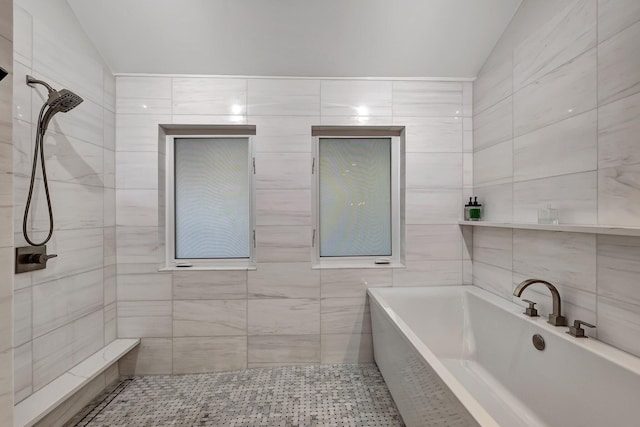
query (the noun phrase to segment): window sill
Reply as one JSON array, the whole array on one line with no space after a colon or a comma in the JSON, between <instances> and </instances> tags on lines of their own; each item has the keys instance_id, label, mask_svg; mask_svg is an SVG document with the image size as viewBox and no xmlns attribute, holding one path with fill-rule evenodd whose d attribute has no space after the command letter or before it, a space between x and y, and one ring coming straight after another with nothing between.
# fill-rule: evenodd
<instances>
[{"instance_id":1,"label":"window sill","mask_svg":"<svg viewBox=\"0 0 640 427\"><path fill-rule=\"evenodd\" d=\"M237 266L224 266L195 266L185 267L169 266L161 267L157 270L160 272L179 271L252 271L257 269L255 265Z\"/></svg>"},{"instance_id":2,"label":"window sill","mask_svg":"<svg viewBox=\"0 0 640 427\"><path fill-rule=\"evenodd\" d=\"M376 264L371 261L365 262L357 262L339 263L335 262L323 263L322 262L312 265L311 269L390 269L388 268L396 269L405 268L405 265L401 263Z\"/></svg>"}]
</instances>

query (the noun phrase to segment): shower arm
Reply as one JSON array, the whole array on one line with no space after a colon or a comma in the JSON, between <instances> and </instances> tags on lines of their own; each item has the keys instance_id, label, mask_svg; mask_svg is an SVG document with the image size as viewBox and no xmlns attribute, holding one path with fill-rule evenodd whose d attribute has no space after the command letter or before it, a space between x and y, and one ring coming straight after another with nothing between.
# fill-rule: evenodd
<instances>
[{"instance_id":1,"label":"shower arm","mask_svg":"<svg viewBox=\"0 0 640 427\"><path fill-rule=\"evenodd\" d=\"M51 93L55 91L49 84L41 80L36 79L29 75L27 75L26 78L26 84L34 88L34 84L40 84L46 87L49 93Z\"/></svg>"}]
</instances>

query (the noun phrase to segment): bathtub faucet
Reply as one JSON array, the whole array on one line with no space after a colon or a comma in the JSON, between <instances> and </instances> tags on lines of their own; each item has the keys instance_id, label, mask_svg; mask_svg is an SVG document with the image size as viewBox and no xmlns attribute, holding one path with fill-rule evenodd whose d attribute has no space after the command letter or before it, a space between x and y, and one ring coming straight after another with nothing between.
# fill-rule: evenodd
<instances>
[{"instance_id":1,"label":"bathtub faucet","mask_svg":"<svg viewBox=\"0 0 640 427\"><path fill-rule=\"evenodd\" d=\"M553 300L553 313L549 314L547 322L555 326L566 326L566 318L561 315L561 300L559 292L554 285L544 280L538 279L527 279L517 285L513 293L514 296L519 297L526 288L535 283L542 283L550 290Z\"/></svg>"}]
</instances>

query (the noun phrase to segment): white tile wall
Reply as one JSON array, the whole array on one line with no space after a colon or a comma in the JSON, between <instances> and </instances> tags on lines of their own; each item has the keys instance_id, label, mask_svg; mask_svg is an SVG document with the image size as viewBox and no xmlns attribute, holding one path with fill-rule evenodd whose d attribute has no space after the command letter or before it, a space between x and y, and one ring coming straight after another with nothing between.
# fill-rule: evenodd
<instances>
[{"instance_id":1,"label":"white tile wall","mask_svg":"<svg viewBox=\"0 0 640 427\"><path fill-rule=\"evenodd\" d=\"M510 39L517 31L507 30L498 45L503 47L491 54L474 84L475 128L474 191L484 203L486 219L494 221L537 222L537 209L549 203L560 210L560 222L640 226L640 153L637 148L640 62L636 53L640 34L640 9L637 2L604 0L575 0L549 20L530 23L531 32L518 39ZM597 328L588 334L640 357L640 298L635 285L640 279L639 238L557 232L484 228L473 231L473 283L512 300L511 289L526 278L537 277L552 281L559 289L568 321L580 319L596 324ZM547 314L551 308L551 299L544 287L531 287L524 296L538 302L542 313ZM502 139L513 145L513 164L507 158L492 164L498 157L485 154ZM529 18L549 5L525 0ZM512 170L512 180L500 185L494 182L499 170ZM505 119L512 98L513 124Z\"/></svg>"},{"instance_id":2,"label":"white tile wall","mask_svg":"<svg viewBox=\"0 0 640 427\"><path fill-rule=\"evenodd\" d=\"M14 67L13 62L13 2L3 0L0 4L0 27L0 62L10 74L0 85L0 149L2 157L0 164L0 195L0 254L3 260L0 279L0 364L3 368L0 374L0 425L13 425L14 390L20 389L19 394L29 393L30 380L17 374L23 370L13 353L14 329L16 334L16 341L25 341L29 339L30 325L26 325L27 317L23 312L18 315L24 322L17 323L12 316L15 310L25 307L25 303L29 296L28 290L14 298L14 287L12 270L13 248L13 168L12 126L13 128L12 109L13 90L11 84Z\"/></svg>"},{"instance_id":3,"label":"white tile wall","mask_svg":"<svg viewBox=\"0 0 640 427\"><path fill-rule=\"evenodd\" d=\"M13 84L16 95L12 110L17 131L14 140L14 167L17 173L11 202L14 206L16 245L22 245L21 224L30 172L34 132L33 126L45 94L41 88L33 89L24 84L25 75L32 74L57 87L68 88L84 98L84 102L69 113L57 115L50 124L45 143L45 155L56 224L53 237L47 246L49 252L59 255L48 263L47 269L15 276L17 301L21 307L14 315L15 343L15 401L21 401L116 337L115 236L115 102L115 80L87 39L74 38L56 28L60 26L82 33L77 22L53 22L38 9L24 2L16 2L14 13L15 23L14 67L17 71ZM41 182L38 178L32 213L29 224L36 240L43 238L48 230L48 220ZM65 2L59 2L61 7L68 8ZM2 159L12 158L3 152ZM0 420L1 425L11 425Z\"/></svg>"},{"instance_id":4,"label":"white tile wall","mask_svg":"<svg viewBox=\"0 0 640 427\"><path fill-rule=\"evenodd\" d=\"M272 366L295 363L355 363L372 361L370 322L366 302L366 288L376 286L459 284L463 281L463 259L468 259L459 226L464 187L470 194L473 176L472 151L472 84L456 82L425 82L315 79L118 77L116 85L116 231L118 270L118 336L144 336L138 354L121 363L122 372L153 373L181 373L255 366ZM170 274L156 272L159 261L157 191L158 123L248 123L256 126L257 271L181 271ZM407 229L407 270L373 269L311 270L311 126L321 124L348 125L406 125L407 177L406 209ZM218 355L205 362L195 357L215 351ZM230 366L223 357L237 358ZM246 324L241 320L246 309Z\"/></svg>"}]
</instances>

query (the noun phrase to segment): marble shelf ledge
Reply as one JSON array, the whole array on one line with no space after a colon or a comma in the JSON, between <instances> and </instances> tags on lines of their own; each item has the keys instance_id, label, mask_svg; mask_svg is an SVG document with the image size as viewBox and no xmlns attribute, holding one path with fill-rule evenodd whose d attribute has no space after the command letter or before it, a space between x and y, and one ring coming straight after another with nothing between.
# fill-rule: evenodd
<instances>
[{"instance_id":1,"label":"marble shelf ledge","mask_svg":"<svg viewBox=\"0 0 640 427\"><path fill-rule=\"evenodd\" d=\"M483 221L459 221L459 225L479 227L509 228L514 229L553 231L600 234L626 236L640 236L640 227L613 226L603 225L595 225L587 224L583 225L573 224L546 224L524 223L507 223Z\"/></svg>"},{"instance_id":2,"label":"marble shelf ledge","mask_svg":"<svg viewBox=\"0 0 640 427\"><path fill-rule=\"evenodd\" d=\"M16 405L14 409L14 427L23 427L32 426L54 410L58 406L116 362L140 343L140 339L116 339L47 385Z\"/></svg>"}]
</instances>

